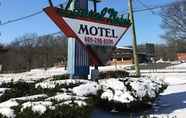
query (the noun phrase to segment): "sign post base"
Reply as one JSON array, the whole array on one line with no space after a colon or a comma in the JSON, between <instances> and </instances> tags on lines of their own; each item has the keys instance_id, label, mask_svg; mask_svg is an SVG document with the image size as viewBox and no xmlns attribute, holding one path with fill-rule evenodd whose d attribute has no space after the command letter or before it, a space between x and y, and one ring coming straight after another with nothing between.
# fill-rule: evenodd
<instances>
[{"instance_id":1,"label":"sign post base","mask_svg":"<svg viewBox=\"0 0 186 118\"><path fill-rule=\"evenodd\" d=\"M91 79L94 81L98 81L99 79L99 70L97 69L92 69L91 72Z\"/></svg>"}]
</instances>

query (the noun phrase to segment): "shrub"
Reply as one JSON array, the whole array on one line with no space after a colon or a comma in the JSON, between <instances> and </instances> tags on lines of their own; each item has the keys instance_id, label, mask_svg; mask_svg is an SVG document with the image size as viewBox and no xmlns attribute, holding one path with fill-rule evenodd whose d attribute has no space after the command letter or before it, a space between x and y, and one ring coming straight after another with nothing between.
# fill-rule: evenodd
<instances>
[{"instance_id":1,"label":"shrub","mask_svg":"<svg viewBox=\"0 0 186 118\"><path fill-rule=\"evenodd\" d=\"M62 80L69 79L69 75L67 74L63 74L65 75L55 76L54 77L53 81L56 80Z\"/></svg>"},{"instance_id":2,"label":"shrub","mask_svg":"<svg viewBox=\"0 0 186 118\"><path fill-rule=\"evenodd\" d=\"M43 114L41 114L37 112L33 112L32 109L33 108L27 108L22 111L23 112L16 110L16 118L89 118L90 116L91 111L89 107L88 106L86 107L77 107L79 106L74 104L73 106L64 105L60 106L56 106L55 110L47 109L45 113Z\"/></svg>"},{"instance_id":3,"label":"shrub","mask_svg":"<svg viewBox=\"0 0 186 118\"><path fill-rule=\"evenodd\" d=\"M119 70L115 71L110 71L100 72L99 75L99 79L103 79L112 78L122 78L130 76L129 75L129 73L125 71Z\"/></svg>"},{"instance_id":4,"label":"shrub","mask_svg":"<svg viewBox=\"0 0 186 118\"><path fill-rule=\"evenodd\" d=\"M0 118L7 118L7 117L0 114Z\"/></svg>"},{"instance_id":5,"label":"shrub","mask_svg":"<svg viewBox=\"0 0 186 118\"><path fill-rule=\"evenodd\" d=\"M12 88L10 89L5 91L5 93L1 96L0 97L0 102L2 102L10 99L13 98L21 97L26 96L37 94L41 94L43 92L35 88L35 84L34 83L18 82L14 83L12 82L10 83L5 83L0 86L6 88Z\"/></svg>"}]
</instances>

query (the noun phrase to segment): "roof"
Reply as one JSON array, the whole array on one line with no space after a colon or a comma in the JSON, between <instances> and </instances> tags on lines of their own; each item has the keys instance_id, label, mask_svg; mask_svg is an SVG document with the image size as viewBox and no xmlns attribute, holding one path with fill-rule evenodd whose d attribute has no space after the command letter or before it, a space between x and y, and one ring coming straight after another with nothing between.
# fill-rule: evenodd
<instances>
[{"instance_id":1,"label":"roof","mask_svg":"<svg viewBox=\"0 0 186 118\"><path fill-rule=\"evenodd\" d=\"M115 49L123 49L130 50L134 50L132 48L128 47L118 47Z\"/></svg>"}]
</instances>

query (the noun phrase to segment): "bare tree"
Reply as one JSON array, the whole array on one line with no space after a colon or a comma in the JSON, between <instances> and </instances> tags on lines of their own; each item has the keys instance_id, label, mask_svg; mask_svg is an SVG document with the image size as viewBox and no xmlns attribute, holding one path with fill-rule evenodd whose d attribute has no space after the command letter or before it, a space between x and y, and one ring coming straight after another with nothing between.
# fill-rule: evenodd
<instances>
[{"instance_id":1,"label":"bare tree","mask_svg":"<svg viewBox=\"0 0 186 118\"><path fill-rule=\"evenodd\" d=\"M33 68L38 68L45 67L46 70L48 68L46 67L51 67L60 62L66 62L67 48L66 50L67 46L64 36L54 36L48 35L42 36L38 36L35 34L26 34L18 38L6 47L10 50L3 56L1 56L0 60L5 66L4 70L7 71L20 72L32 69Z\"/></svg>"},{"instance_id":2,"label":"bare tree","mask_svg":"<svg viewBox=\"0 0 186 118\"><path fill-rule=\"evenodd\" d=\"M184 0L180 1L178 1L174 2L168 7L162 9L161 13L161 17L163 18L162 20L163 22L161 26L165 31L165 33L162 37L169 40L174 40L185 39L186 41L186 1Z\"/></svg>"},{"instance_id":3,"label":"bare tree","mask_svg":"<svg viewBox=\"0 0 186 118\"><path fill-rule=\"evenodd\" d=\"M18 38L17 41L17 45L14 44L14 45L19 47L20 48L20 52L22 56L23 56L27 66L27 68L29 71L32 67L33 60L35 55L34 50L35 52L34 48L36 47L37 42L37 38L38 38L37 34L27 34L23 35L24 36Z\"/></svg>"},{"instance_id":4,"label":"bare tree","mask_svg":"<svg viewBox=\"0 0 186 118\"><path fill-rule=\"evenodd\" d=\"M176 1L169 5L171 6L164 8L162 8L161 12L162 22L161 26L163 30L164 28L165 33L161 37L165 39L166 43L166 44L164 47L164 52L168 53L166 54L167 58L171 60L175 60L176 58L176 53L182 51L186 51L186 15L186 1L184 0L180 0L182 1Z\"/></svg>"}]
</instances>

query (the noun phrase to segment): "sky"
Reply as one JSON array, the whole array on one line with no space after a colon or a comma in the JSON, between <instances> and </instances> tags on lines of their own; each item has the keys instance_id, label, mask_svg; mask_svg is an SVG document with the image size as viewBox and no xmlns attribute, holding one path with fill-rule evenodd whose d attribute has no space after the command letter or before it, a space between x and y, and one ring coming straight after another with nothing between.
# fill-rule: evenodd
<instances>
[{"instance_id":1,"label":"sky","mask_svg":"<svg viewBox=\"0 0 186 118\"><path fill-rule=\"evenodd\" d=\"M58 32L59 28L51 21L45 13L43 13L33 17L20 21L1 26L0 27L1 36L0 37L0 43L8 44L17 38L27 33L36 33L39 35L44 35L50 33ZM160 25L161 23L161 18L157 15L153 15L151 12L147 11L143 12L134 13L137 38L137 44L154 43L156 44L163 43L163 38L162 40L160 36L165 32L161 29ZM45 7L48 6L48 0L0 0L1 4L0 9L0 20L2 23L13 19L28 15L35 12L40 11ZM100 10L104 8L105 7L113 8L117 10L119 12L123 11L127 11L127 7L128 5L127 0L103 0L103 2L99 3L98 4L98 10ZM140 0L143 1L148 6L165 5L175 0ZM119 47L129 45L133 44L132 43L130 28L127 33L122 38L117 46ZM137 1L139 0L133 0L134 8L135 9L144 9L144 7ZM65 1L65 0L53 0L53 1L55 5L66 2ZM91 8L91 3L89 3L89 4ZM154 11L158 12L160 11L156 10Z\"/></svg>"}]
</instances>

